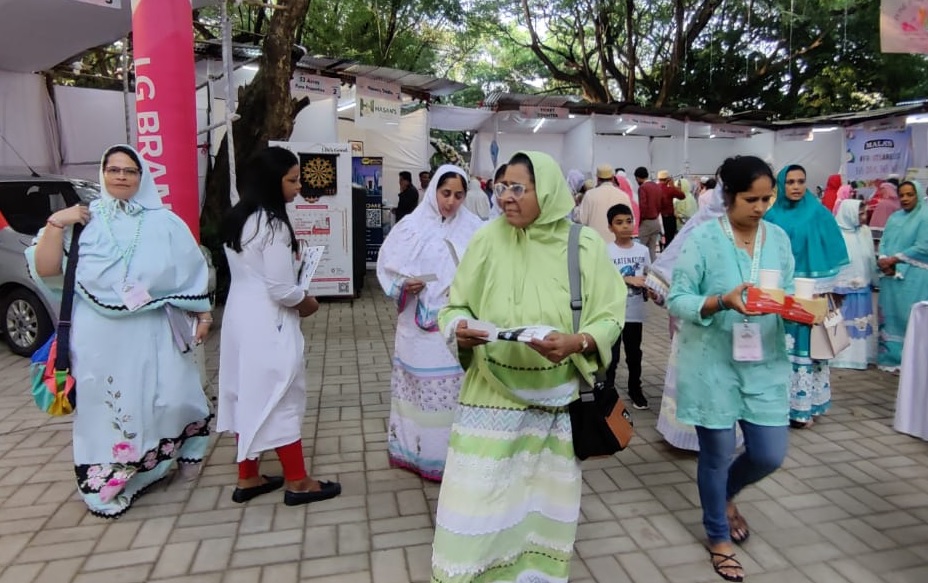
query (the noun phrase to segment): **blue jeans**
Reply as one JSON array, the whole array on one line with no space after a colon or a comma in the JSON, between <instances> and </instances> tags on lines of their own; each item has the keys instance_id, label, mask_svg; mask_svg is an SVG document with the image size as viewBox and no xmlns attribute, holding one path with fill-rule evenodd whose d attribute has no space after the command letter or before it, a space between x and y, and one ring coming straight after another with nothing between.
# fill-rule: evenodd
<instances>
[{"instance_id":1,"label":"blue jeans","mask_svg":"<svg viewBox=\"0 0 928 583\"><path fill-rule=\"evenodd\" d=\"M700 449L698 458L697 481L703 513L703 522L710 544L731 541L730 529L726 512L727 502L733 499L743 488L760 480L779 468L785 457L788 444L788 426L762 426L741 420L740 425L744 436L745 452L732 462L736 447L735 428L725 429L712 429L696 426Z\"/></svg>"}]
</instances>

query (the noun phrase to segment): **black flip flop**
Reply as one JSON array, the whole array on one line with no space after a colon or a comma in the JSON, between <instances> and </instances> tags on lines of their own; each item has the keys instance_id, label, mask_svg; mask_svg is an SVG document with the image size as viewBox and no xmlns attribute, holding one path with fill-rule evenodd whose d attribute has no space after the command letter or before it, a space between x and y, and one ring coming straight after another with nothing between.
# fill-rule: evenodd
<instances>
[{"instance_id":1,"label":"black flip flop","mask_svg":"<svg viewBox=\"0 0 928 583\"><path fill-rule=\"evenodd\" d=\"M741 563L736 559L734 553L730 554L718 553L710 551L710 561L716 573L721 577L727 581L738 583L744 581L744 575L731 575L723 572L722 569L731 569L736 568L743 569ZM716 557L722 557L721 561L716 562L712 559Z\"/></svg>"}]
</instances>

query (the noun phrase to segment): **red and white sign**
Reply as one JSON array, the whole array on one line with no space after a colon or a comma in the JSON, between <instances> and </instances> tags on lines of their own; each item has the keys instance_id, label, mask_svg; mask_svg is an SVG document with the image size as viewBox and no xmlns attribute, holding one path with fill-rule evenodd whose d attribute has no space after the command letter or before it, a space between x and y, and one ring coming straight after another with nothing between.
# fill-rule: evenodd
<instances>
[{"instance_id":1,"label":"red and white sign","mask_svg":"<svg viewBox=\"0 0 928 583\"><path fill-rule=\"evenodd\" d=\"M561 107L539 106L520 106L519 111L522 116L528 119L567 119L569 116L569 109Z\"/></svg>"},{"instance_id":2,"label":"red and white sign","mask_svg":"<svg viewBox=\"0 0 928 583\"><path fill-rule=\"evenodd\" d=\"M752 135L751 128L743 126L731 125L714 125L710 126L710 136L713 136L717 138L740 138L749 137Z\"/></svg>"},{"instance_id":3,"label":"red and white sign","mask_svg":"<svg viewBox=\"0 0 928 583\"><path fill-rule=\"evenodd\" d=\"M199 208L195 79L190 0L132 0L132 15L136 84L136 103L138 130L138 150L146 158L162 199L189 227L195 238L199 241Z\"/></svg>"},{"instance_id":4,"label":"red and white sign","mask_svg":"<svg viewBox=\"0 0 928 583\"><path fill-rule=\"evenodd\" d=\"M621 119L625 123L637 126L637 129L646 129L667 130L669 127L668 119L648 116L641 116L623 115Z\"/></svg>"},{"instance_id":5,"label":"red and white sign","mask_svg":"<svg viewBox=\"0 0 928 583\"><path fill-rule=\"evenodd\" d=\"M295 71L291 80L291 94L295 96L307 95L311 95L319 97L332 97L336 98L341 97L341 82L339 79L308 74L300 71Z\"/></svg>"}]
</instances>

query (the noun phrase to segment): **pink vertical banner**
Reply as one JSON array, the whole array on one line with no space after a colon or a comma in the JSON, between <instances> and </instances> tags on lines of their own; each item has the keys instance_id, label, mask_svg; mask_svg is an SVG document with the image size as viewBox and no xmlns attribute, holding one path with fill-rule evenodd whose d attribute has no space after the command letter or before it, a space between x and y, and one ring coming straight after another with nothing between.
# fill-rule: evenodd
<instances>
[{"instance_id":1,"label":"pink vertical banner","mask_svg":"<svg viewBox=\"0 0 928 583\"><path fill-rule=\"evenodd\" d=\"M190 0L132 0L132 22L136 83L136 100L138 131L138 149L147 160L163 201L187 224L195 238L199 241L199 205L197 155L195 75Z\"/></svg>"}]
</instances>

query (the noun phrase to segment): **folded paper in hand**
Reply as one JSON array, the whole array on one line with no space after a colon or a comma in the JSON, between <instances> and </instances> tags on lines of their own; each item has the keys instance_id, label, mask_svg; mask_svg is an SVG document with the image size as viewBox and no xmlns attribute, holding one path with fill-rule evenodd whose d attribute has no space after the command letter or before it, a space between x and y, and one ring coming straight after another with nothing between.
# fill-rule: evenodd
<instances>
[{"instance_id":1,"label":"folded paper in hand","mask_svg":"<svg viewBox=\"0 0 928 583\"><path fill-rule=\"evenodd\" d=\"M184 353L190 351L195 344L196 330L198 322L196 316L190 313L175 307L169 304L165 304L165 310L174 340L179 349Z\"/></svg>"},{"instance_id":2,"label":"folded paper in hand","mask_svg":"<svg viewBox=\"0 0 928 583\"><path fill-rule=\"evenodd\" d=\"M504 329L499 329L493 324L489 322L473 319L466 319L468 329L478 330L487 332L489 342L499 340L529 343L534 340L543 340L549 333L557 331L556 328L541 325L531 326L526 326Z\"/></svg>"},{"instance_id":3,"label":"folded paper in hand","mask_svg":"<svg viewBox=\"0 0 928 583\"><path fill-rule=\"evenodd\" d=\"M325 246L309 246L305 241L301 241L301 262L298 277L298 285L307 293L325 250Z\"/></svg>"}]
</instances>

